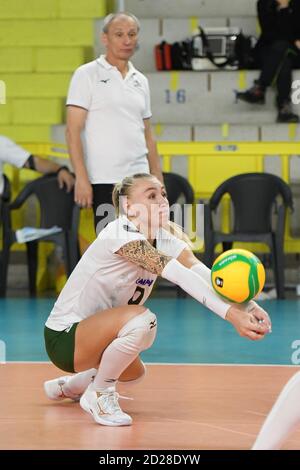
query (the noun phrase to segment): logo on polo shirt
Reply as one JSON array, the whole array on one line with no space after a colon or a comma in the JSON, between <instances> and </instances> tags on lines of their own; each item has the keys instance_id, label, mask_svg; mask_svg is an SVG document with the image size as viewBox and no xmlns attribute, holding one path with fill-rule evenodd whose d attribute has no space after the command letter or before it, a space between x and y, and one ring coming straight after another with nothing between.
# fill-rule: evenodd
<instances>
[{"instance_id":1,"label":"logo on polo shirt","mask_svg":"<svg viewBox=\"0 0 300 470\"><path fill-rule=\"evenodd\" d=\"M133 81L133 85L136 87L141 87L142 86L140 82L136 79Z\"/></svg>"},{"instance_id":2,"label":"logo on polo shirt","mask_svg":"<svg viewBox=\"0 0 300 470\"><path fill-rule=\"evenodd\" d=\"M107 82L111 79L109 78L105 79L101 79L98 83L101 83L99 82L107 84Z\"/></svg>"}]
</instances>

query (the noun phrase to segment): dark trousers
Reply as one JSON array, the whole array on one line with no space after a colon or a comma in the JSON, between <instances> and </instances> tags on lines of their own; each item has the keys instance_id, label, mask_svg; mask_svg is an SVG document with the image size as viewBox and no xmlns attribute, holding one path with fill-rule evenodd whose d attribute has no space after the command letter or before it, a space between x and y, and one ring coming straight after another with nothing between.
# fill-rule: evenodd
<instances>
[{"instance_id":1,"label":"dark trousers","mask_svg":"<svg viewBox=\"0 0 300 470\"><path fill-rule=\"evenodd\" d=\"M112 192L115 184L92 184L93 192L93 202L94 222L95 230L97 234L109 223L115 219L115 212L112 201Z\"/></svg>"},{"instance_id":2,"label":"dark trousers","mask_svg":"<svg viewBox=\"0 0 300 470\"><path fill-rule=\"evenodd\" d=\"M300 68L300 51L295 47L286 41L279 40L267 45L261 45L257 51L258 60L261 65L261 73L259 79L259 83L264 87L266 87L276 83L277 93L277 106L280 107L286 102L290 102L290 98L292 81L292 72L293 68Z\"/></svg>"}]
</instances>

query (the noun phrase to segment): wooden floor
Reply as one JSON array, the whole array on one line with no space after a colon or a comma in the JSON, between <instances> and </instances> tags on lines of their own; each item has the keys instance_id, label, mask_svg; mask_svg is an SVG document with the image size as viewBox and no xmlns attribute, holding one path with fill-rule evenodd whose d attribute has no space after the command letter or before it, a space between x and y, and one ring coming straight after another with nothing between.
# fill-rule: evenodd
<instances>
[{"instance_id":1,"label":"wooden floor","mask_svg":"<svg viewBox=\"0 0 300 470\"><path fill-rule=\"evenodd\" d=\"M51 364L18 363L8 363L0 366L0 449L200 449L250 449L253 442L266 415L283 385L298 370L293 367L266 366L147 365L148 372L144 381L134 387L120 388L120 392L134 398L134 401L121 401L122 408L132 415L134 421L131 427L106 427L98 425L80 408L79 404L68 401L58 403L47 400L43 392L43 381L60 375L58 370ZM285 449L300 449L300 429L286 442Z\"/></svg>"}]
</instances>

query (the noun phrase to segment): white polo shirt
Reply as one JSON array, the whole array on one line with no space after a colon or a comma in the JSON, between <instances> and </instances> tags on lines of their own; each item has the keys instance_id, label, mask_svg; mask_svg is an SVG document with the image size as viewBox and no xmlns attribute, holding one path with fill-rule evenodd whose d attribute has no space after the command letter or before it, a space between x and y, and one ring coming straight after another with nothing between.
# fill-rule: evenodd
<instances>
[{"instance_id":1,"label":"white polo shirt","mask_svg":"<svg viewBox=\"0 0 300 470\"><path fill-rule=\"evenodd\" d=\"M67 100L67 105L73 105L85 108L88 112L85 126L84 141L86 165L89 177L92 184L100 183L104 184L115 183L132 174L143 172L149 173L149 169L143 120L151 117L149 84L146 77L134 68L131 62L128 63L129 69L124 80L118 69L107 62L103 54L97 59L81 66L75 71L70 84Z\"/></svg>"},{"instance_id":2,"label":"white polo shirt","mask_svg":"<svg viewBox=\"0 0 300 470\"><path fill-rule=\"evenodd\" d=\"M19 168L23 167L24 164L29 157L31 152L29 152L18 145L10 139L4 136L0 135L0 195L3 191L4 181L2 176L3 174L3 167L4 163L8 163L15 166Z\"/></svg>"},{"instance_id":3,"label":"white polo shirt","mask_svg":"<svg viewBox=\"0 0 300 470\"><path fill-rule=\"evenodd\" d=\"M121 216L104 228L83 255L67 281L56 302L46 322L47 327L57 331L61 331L69 327L75 322L79 322L100 310L132 304L143 305L151 293L157 276L137 264L132 263L117 253L122 246L132 241L141 240L146 240L145 236L137 230L136 226L124 216ZM162 228L156 232L156 246L158 250L168 256L175 258L187 247L186 243Z\"/></svg>"}]
</instances>

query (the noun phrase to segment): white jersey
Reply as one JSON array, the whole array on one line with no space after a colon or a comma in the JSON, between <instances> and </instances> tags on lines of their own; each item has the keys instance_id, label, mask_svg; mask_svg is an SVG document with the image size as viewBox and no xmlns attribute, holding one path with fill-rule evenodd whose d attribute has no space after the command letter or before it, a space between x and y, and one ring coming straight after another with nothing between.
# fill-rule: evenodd
<instances>
[{"instance_id":1,"label":"white jersey","mask_svg":"<svg viewBox=\"0 0 300 470\"><path fill-rule=\"evenodd\" d=\"M72 273L57 300L51 313L46 322L47 327L57 331L61 331L101 310L124 305L133 304L143 305L149 296L151 292L157 276L137 265L128 261L123 257L116 253L123 245L136 240L146 240L145 236L138 231L135 225L123 215L109 224L100 233L84 254ZM187 244L163 229L159 229L156 235L156 249L166 255L177 258Z\"/></svg>"}]
</instances>

